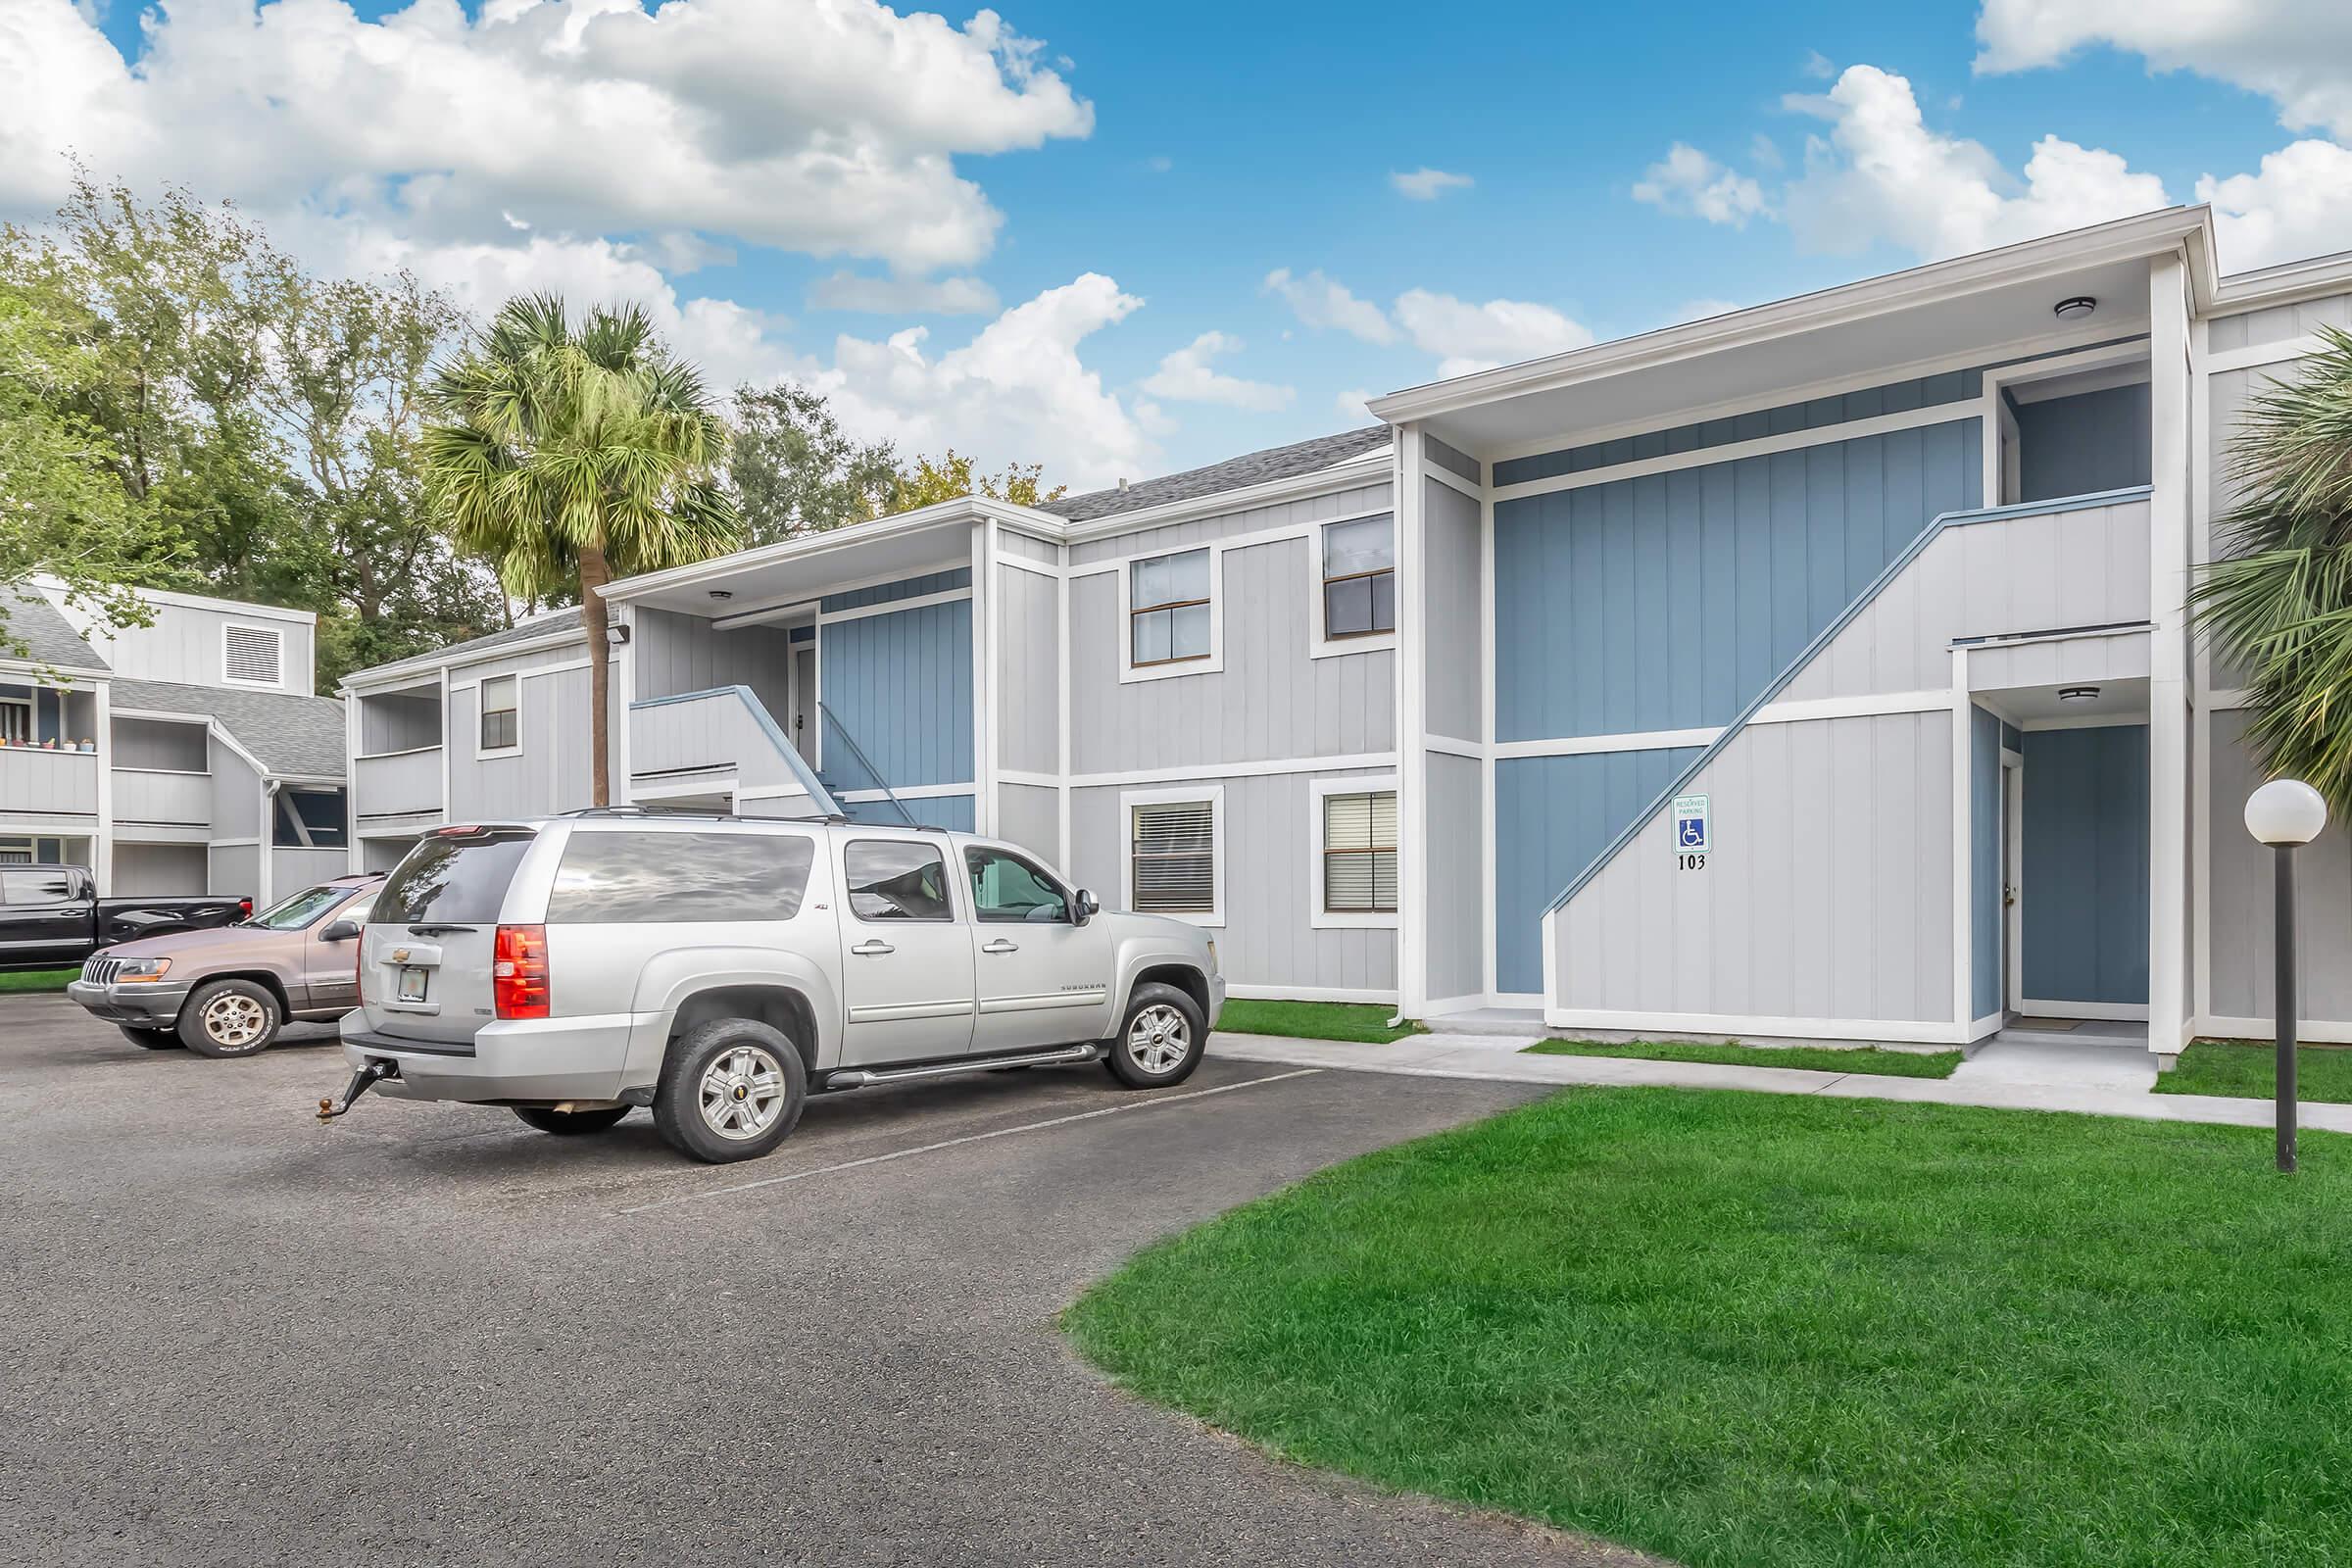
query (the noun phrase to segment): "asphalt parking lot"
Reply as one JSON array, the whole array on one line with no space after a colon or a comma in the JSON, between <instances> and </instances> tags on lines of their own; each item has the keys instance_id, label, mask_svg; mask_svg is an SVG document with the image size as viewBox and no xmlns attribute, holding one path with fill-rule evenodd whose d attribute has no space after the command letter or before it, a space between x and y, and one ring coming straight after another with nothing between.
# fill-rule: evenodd
<instances>
[{"instance_id":1,"label":"asphalt parking lot","mask_svg":"<svg viewBox=\"0 0 2352 1568\"><path fill-rule=\"evenodd\" d=\"M713 1169L675 1159L642 1113L594 1139L543 1136L500 1110L371 1102L329 1128L308 1113L343 1077L322 1029L246 1062L139 1051L58 998L0 998L0 1190L8 1194L0 1320L0 1561L51 1564L236 1563L1587 1563L1629 1559L1509 1523L1364 1491L1278 1461L1109 1389L1064 1348L1054 1313L1136 1248L1355 1153L1490 1113L1541 1091L1515 1086L1210 1061L1180 1089L1137 1096L1094 1068L1005 1074L815 1100L792 1141L768 1160Z\"/></svg>"}]
</instances>

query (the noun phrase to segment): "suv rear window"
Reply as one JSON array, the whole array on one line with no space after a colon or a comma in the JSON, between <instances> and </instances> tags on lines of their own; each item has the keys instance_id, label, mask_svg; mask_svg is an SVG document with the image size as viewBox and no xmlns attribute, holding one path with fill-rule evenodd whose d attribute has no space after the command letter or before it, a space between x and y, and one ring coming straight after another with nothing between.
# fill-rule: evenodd
<instances>
[{"instance_id":1,"label":"suv rear window","mask_svg":"<svg viewBox=\"0 0 2352 1568\"><path fill-rule=\"evenodd\" d=\"M377 923L495 924L518 862L537 835L532 828L498 827L429 834L411 850L384 884L372 916Z\"/></svg>"},{"instance_id":2,"label":"suv rear window","mask_svg":"<svg viewBox=\"0 0 2352 1568\"><path fill-rule=\"evenodd\" d=\"M781 921L793 918L801 907L813 859L813 840L803 835L755 832L647 832L575 830L568 839L545 915L548 924Z\"/></svg>"}]
</instances>

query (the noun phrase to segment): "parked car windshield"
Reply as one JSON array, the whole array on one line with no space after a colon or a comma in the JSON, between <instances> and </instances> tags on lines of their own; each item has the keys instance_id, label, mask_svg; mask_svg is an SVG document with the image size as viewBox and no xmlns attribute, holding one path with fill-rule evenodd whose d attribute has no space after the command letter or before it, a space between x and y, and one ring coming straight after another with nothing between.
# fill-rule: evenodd
<instances>
[{"instance_id":1,"label":"parked car windshield","mask_svg":"<svg viewBox=\"0 0 2352 1568\"><path fill-rule=\"evenodd\" d=\"M536 835L531 828L484 827L430 833L409 852L381 888L373 914L377 923L495 924L515 869Z\"/></svg>"},{"instance_id":2,"label":"parked car windshield","mask_svg":"<svg viewBox=\"0 0 2352 1568\"><path fill-rule=\"evenodd\" d=\"M302 929L347 899L356 890L348 886L318 885L294 894L245 922L249 926L279 932Z\"/></svg>"}]
</instances>

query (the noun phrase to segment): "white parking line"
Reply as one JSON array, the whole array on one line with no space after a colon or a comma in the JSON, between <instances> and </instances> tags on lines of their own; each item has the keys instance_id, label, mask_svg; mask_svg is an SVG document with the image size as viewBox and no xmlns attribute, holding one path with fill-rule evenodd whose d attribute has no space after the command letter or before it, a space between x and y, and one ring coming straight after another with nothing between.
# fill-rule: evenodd
<instances>
[{"instance_id":1,"label":"white parking line","mask_svg":"<svg viewBox=\"0 0 2352 1568\"><path fill-rule=\"evenodd\" d=\"M1003 1129L974 1134L816 1168L666 1198L619 1209L618 1214L633 1214L898 1160L963 1145L1048 1129L1094 1118L1190 1101L1319 1073L1323 1068L1305 1068L1236 1083L1109 1106Z\"/></svg>"}]
</instances>

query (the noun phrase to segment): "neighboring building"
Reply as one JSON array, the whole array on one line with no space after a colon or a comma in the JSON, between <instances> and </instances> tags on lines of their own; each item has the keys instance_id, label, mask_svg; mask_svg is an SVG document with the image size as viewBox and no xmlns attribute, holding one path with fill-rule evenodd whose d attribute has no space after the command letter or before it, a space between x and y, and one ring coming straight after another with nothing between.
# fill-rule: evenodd
<instances>
[{"instance_id":1,"label":"neighboring building","mask_svg":"<svg viewBox=\"0 0 2352 1568\"><path fill-rule=\"evenodd\" d=\"M210 893L253 897L259 902L343 868L348 858L342 703L315 695L315 615L300 612L172 593L142 592L154 618L148 626L111 628L72 604L58 585L35 579L7 600L4 637L25 645L24 655L0 660L0 861L52 860L91 865L103 896Z\"/></svg>"},{"instance_id":2,"label":"neighboring building","mask_svg":"<svg viewBox=\"0 0 2352 1568\"><path fill-rule=\"evenodd\" d=\"M2012 1012L2146 1021L2159 1054L2197 1034L2266 1033L2267 879L2236 815L2256 774L2241 746L2245 700L2186 634L2182 591L2230 499L2222 453L2247 389L2313 350L2316 323L2352 323L2352 256L2220 278L2206 209L2169 210L1395 394L1372 405L1389 424L1034 509L968 498L613 585L615 795L772 813L814 808L988 831L1031 846L1106 902L1212 925L1236 994L1380 1001L1418 1017L1506 1006L1575 1029L1955 1043L1984 1037ZM351 679L358 864L381 864L429 823L585 805L587 666L576 617L563 615ZM2307 931L2339 960L2305 963L2307 1034L2352 1041L2352 856L2335 828L2306 858Z\"/></svg>"}]
</instances>

